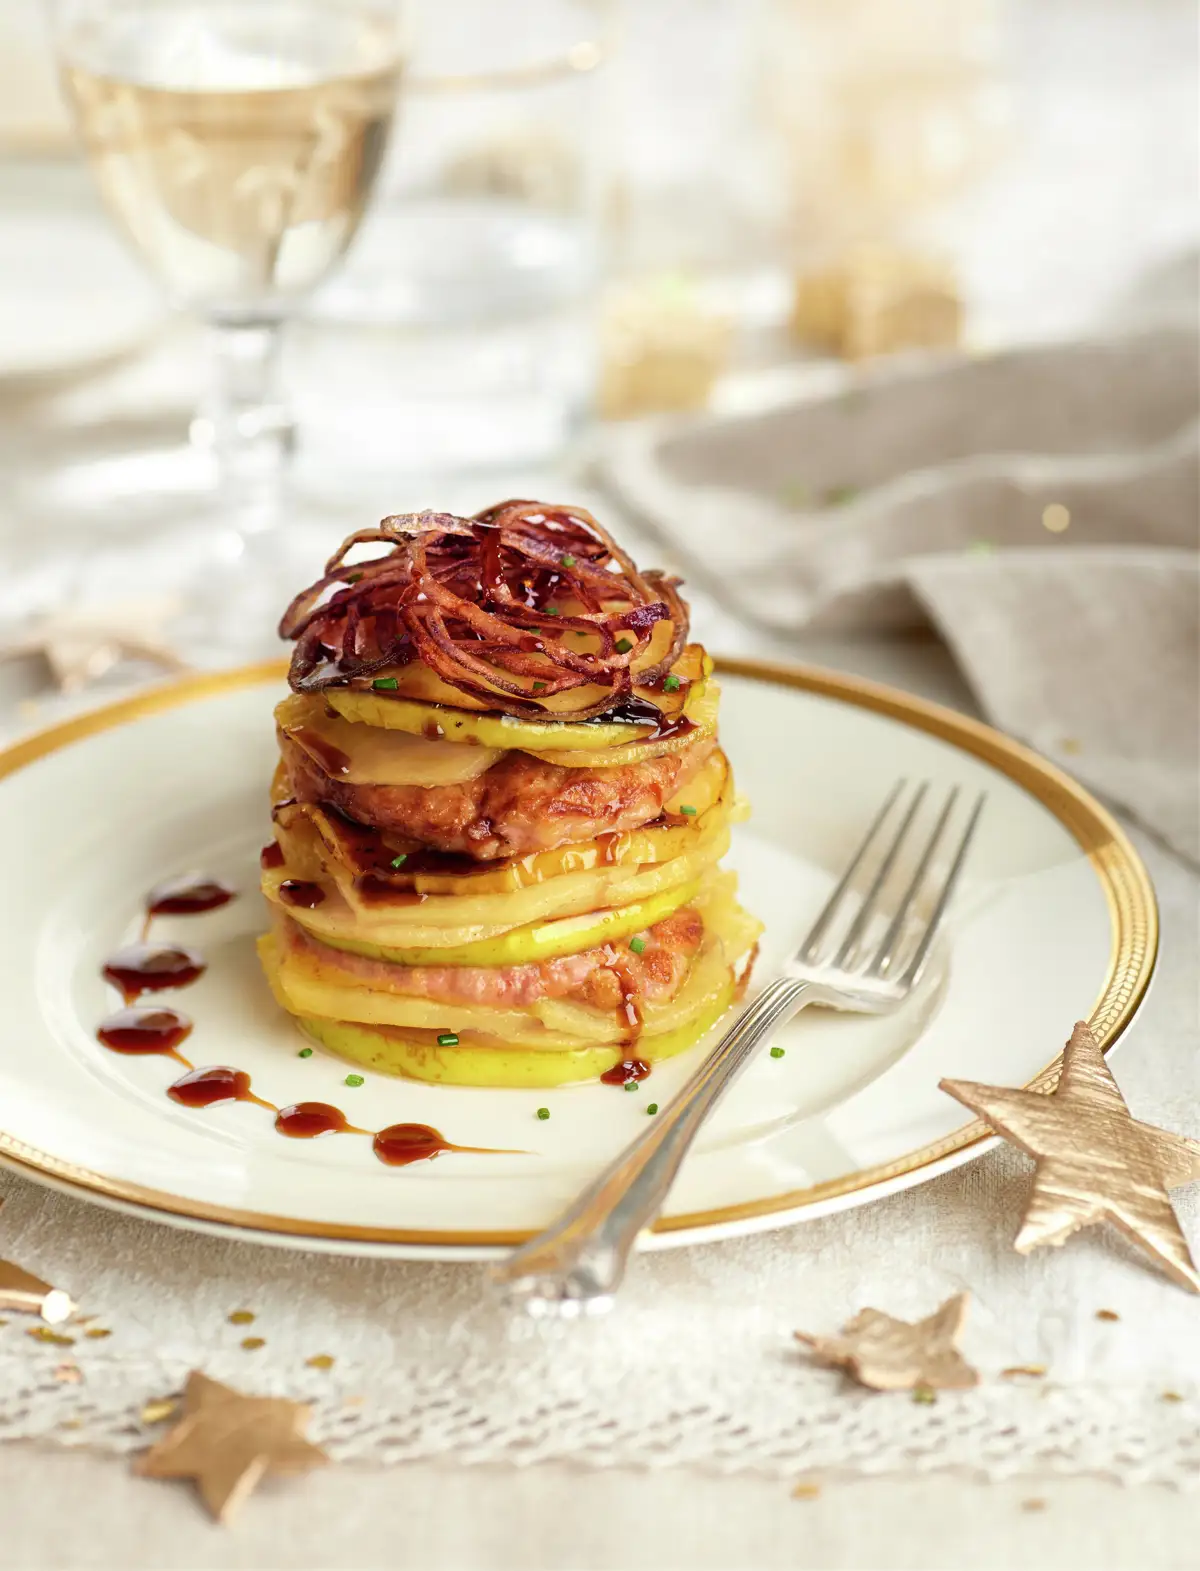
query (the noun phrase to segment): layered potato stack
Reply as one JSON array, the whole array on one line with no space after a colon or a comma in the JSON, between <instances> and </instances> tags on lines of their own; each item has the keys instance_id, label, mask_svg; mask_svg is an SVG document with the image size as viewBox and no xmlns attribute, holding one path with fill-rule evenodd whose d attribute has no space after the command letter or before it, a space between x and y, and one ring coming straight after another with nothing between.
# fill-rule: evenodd
<instances>
[{"instance_id":1,"label":"layered potato stack","mask_svg":"<svg viewBox=\"0 0 1200 1571\"><path fill-rule=\"evenodd\" d=\"M309 1037L346 1058L384 1072L455 1084L544 1087L616 1074L635 1059L648 1065L686 1049L714 1025L744 985L760 925L737 905L735 876L717 868L742 808L717 737L718 692L705 650L687 642L687 613L673 579L640 571L585 510L509 501L466 520L442 514L403 515L352 536L285 614L280 633L295 640L288 697L275 710L281 761L272 790L275 842L263 849L262 888L272 910L272 930L260 940L261 961L276 997Z\"/></svg>"}]
</instances>

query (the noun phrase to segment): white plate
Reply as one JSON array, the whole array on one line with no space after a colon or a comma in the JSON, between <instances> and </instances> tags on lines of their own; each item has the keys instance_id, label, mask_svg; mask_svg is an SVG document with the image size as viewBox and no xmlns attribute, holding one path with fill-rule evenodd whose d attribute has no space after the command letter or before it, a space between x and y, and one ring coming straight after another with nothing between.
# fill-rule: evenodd
<instances>
[{"instance_id":1,"label":"white plate","mask_svg":"<svg viewBox=\"0 0 1200 1571\"><path fill-rule=\"evenodd\" d=\"M546 1223L590 1174L643 1126L649 1100L665 1102L698 1061L700 1047L658 1068L634 1095L599 1084L537 1092L429 1086L370 1074L358 1089L343 1084L349 1066L321 1051L299 1060L300 1038L267 993L251 944L265 917L256 889L258 848L270 832L265 793L277 757L270 711L283 686L275 664L181 681L62 725L0 754L0 810L6 830L0 978L5 1005L0 1046L0 1158L32 1177L166 1221L280 1243L360 1253L457 1258L484 1255ZM977 1155L988 1143L937 1085L942 1075L1021 1085L1045 1072L1077 1018L1089 1018L1107 1046L1135 1013L1155 962L1156 912L1149 878L1119 828L1075 783L995 731L897 692L828 673L725 662L722 737L755 815L734 842L744 902L768 924L759 978L804 930L887 785L898 773L987 787L990 798L937 975L897 1016L874 1020L808 1010L783 1036L784 1058L761 1056L732 1090L681 1172L651 1246L730 1236L880 1197ZM432 1124L458 1145L518 1148L522 1154L451 1155L399 1169L383 1167L361 1137L283 1140L262 1108L242 1103L187 1111L164 1094L179 1068L160 1057L122 1057L99 1046L94 1031L115 1000L99 973L104 958L135 933L145 892L159 879L191 867L222 876L244 891L236 902L201 917L159 918L154 932L201 948L210 970L178 1003L196 1021L188 1056L250 1071L256 1092L273 1103L326 1100L370 1130L400 1121Z\"/></svg>"}]
</instances>

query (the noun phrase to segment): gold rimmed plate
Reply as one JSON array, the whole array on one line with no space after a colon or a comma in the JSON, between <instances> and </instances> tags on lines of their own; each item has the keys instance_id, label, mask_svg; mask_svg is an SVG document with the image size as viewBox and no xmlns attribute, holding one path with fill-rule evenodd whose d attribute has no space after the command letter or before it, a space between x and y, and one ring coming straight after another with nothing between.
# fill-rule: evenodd
<instances>
[{"instance_id":1,"label":"gold rimmed plate","mask_svg":"<svg viewBox=\"0 0 1200 1571\"><path fill-rule=\"evenodd\" d=\"M256 890L259 848L270 832L265 797L276 758L271 709L284 688L280 663L178 680L34 736L0 754L0 804L7 827L0 969L6 1006L0 1037L0 1161L39 1181L165 1222L298 1247L429 1258L481 1257L540 1228L695 1066L704 1044L657 1068L635 1093L595 1084L544 1092L441 1087L364 1074L317 1048L311 1055L267 994L252 941L266 919ZM1087 1018L1107 1048L1136 1013L1154 965L1158 929L1153 891L1141 862L1111 815L1062 772L986 726L894 690L821 670L722 661L722 739L755 815L734 836L743 902L766 922L760 977L804 932L886 784L899 773L989 791L989 806L937 966L902 1012L877 1020L809 1011L779 1037L783 1057L761 1056L733 1088L679 1176L651 1248L737 1235L864 1203L969 1160L992 1144L937 1087L942 1075L1019 1085L1045 1079L1074 1019ZM381 1163L363 1134L294 1141L277 1134L271 1112L250 1101L186 1108L166 1095L181 1068L163 1057L114 1054L97 1041L96 1026L118 1003L100 971L108 955L137 935L147 890L184 870L200 870L239 889L238 899L202 914L157 917L153 937L200 949L208 969L187 991L146 1000L185 1011L194 1024L185 1049L193 1063L242 1071L266 1103L330 1103L359 1129L428 1124L461 1150L398 1168Z\"/></svg>"}]
</instances>

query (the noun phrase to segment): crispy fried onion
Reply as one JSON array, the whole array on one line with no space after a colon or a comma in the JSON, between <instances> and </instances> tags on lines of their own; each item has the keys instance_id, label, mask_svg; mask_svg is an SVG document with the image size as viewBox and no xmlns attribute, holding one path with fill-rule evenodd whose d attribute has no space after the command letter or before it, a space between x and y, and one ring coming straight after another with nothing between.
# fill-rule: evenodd
<instances>
[{"instance_id":1,"label":"crispy fried onion","mask_svg":"<svg viewBox=\"0 0 1200 1571\"><path fill-rule=\"evenodd\" d=\"M672 623L671 643L660 660L635 672L639 686L653 686L667 673L685 644L689 622L674 579L657 572L643 573L586 510L513 499L466 518L434 513L395 515L349 536L326 565L324 575L292 601L279 624L280 637L296 641L288 677L294 690L311 693L333 685L362 685L382 669L420 660L449 685L500 711L527 718L548 718L541 698L599 686L602 694L581 694L578 708L554 709L553 718L579 720L605 713L632 693L635 665L644 657L658 622ZM384 553L359 562L347 560L356 547L386 546ZM580 633L589 635L589 649L574 647ZM538 681L538 699L531 697L532 681Z\"/></svg>"}]
</instances>

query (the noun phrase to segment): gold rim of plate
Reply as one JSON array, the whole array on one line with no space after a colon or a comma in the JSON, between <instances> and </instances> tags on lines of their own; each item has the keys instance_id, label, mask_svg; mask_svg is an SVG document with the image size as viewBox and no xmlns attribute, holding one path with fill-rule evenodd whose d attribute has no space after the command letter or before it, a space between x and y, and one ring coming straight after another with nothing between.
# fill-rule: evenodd
<instances>
[{"instance_id":1,"label":"gold rim of plate","mask_svg":"<svg viewBox=\"0 0 1200 1571\"><path fill-rule=\"evenodd\" d=\"M1140 857L1115 819L1077 782L1036 753L979 721L882 684L818 668L753 660L717 658L718 673L810 692L890 717L935 736L995 767L1043 804L1081 845L1105 894L1111 918L1111 954L1106 979L1086 1018L1106 1054L1135 1016L1154 970L1158 944L1158 912L1153 886ZM312 1221L207 1204L107 1177L32 1148L0 1130L0 1163L83 1195L225 1227L316 1239L416 1246L494 1247L519 1243L533 1235L523 1231L459 1231L378 1228ZM287 662L273 660L225 671L179 678L46 729L0 752L0 779L83 738L173 708L284 677ZM885 1163L822 1183L757 1200L661 1219L653 1230L659 1234L708 1229L747 1220L799 1213L817 1204L905 1178L995 1137L976 1119L939 1140ZM1061 1060L1058 1056L1027 1083L1029 1089L1047 1090L1057 1081Z\"/></svg>"}]
</instances>

